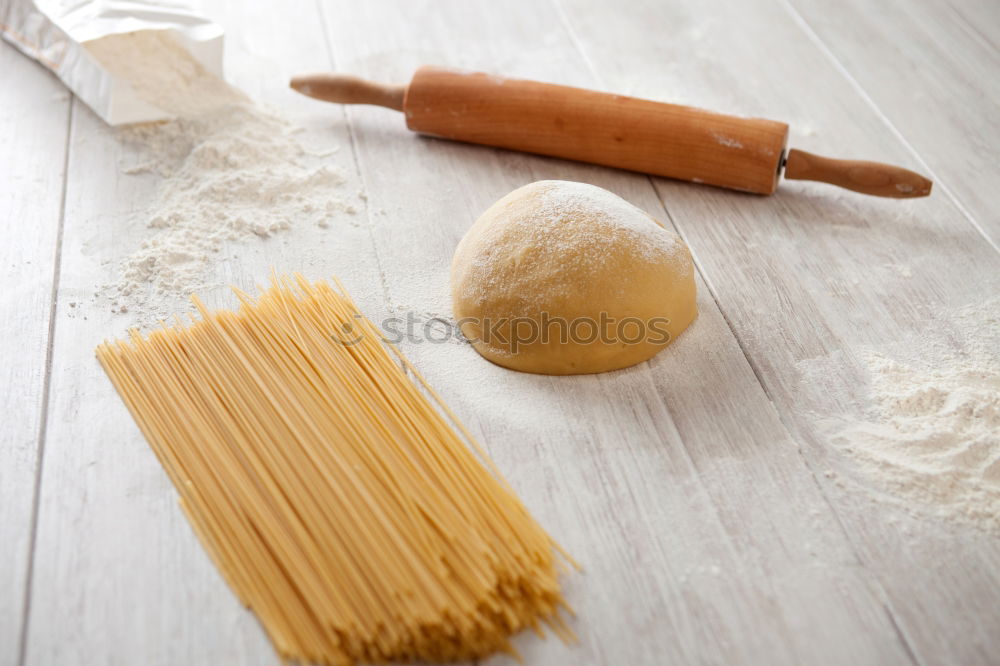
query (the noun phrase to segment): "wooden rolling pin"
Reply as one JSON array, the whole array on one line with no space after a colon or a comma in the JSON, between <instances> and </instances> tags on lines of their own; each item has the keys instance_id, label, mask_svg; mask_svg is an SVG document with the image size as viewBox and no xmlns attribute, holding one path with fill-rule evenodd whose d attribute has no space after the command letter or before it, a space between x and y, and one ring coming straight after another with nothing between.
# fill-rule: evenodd
<instances>
[{"instance_id":1,"label":"wooden rolling pin","mask_svg":"<svg viewBox=\"0 0 1000 666\"><path fill-rule=\"evenodd\" d=\"M889 164L826 158L795 149L785 151L789 125L778 121L730 116L690 107L544 83L427 66L418 69L408 86L382 85L347 75L313 74L293 78L290 86L301 93L325 101L352 104L374 104L404 112L408 129L428 135L575 160L762 194L774 193L782 169L786 178L824 182L865 194L898 198L922 197L930 193L932 182L917 173Z\"/></svg>"}]
</instances>

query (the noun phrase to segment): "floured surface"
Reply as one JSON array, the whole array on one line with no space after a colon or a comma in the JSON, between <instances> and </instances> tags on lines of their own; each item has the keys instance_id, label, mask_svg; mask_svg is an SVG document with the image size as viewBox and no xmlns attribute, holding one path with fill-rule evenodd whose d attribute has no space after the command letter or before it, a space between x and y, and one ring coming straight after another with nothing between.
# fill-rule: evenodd
<instances>
[{"instance_id":1,"label":"floured surface","mask_svg":"<svg viewBox=\"0 0 1000 666\"><path fill-rule=\"evenodd\" d=\"M356 211L340 187L346 179L342 167L328 164L330 152L310 152L301 145L300 129L285 117L258 104L205 70L165 31L147 31L107 37L86 44L89 51L119 77L132 82L138 95L178 117L168 123L137 125L121 130L121 138L139 151L139 162L122 168L123 176L159 178L155 197L146 208L135 212L135 222L147 226L152 232L122 263L118 281L104 286L99 294L115 312L128 313L133 321L148 326L178 310L186 310L189 294L222 286L213 277L215 264L240 256L239 244L262 241L297 225L328 228L349 219Z\"/></svg>"},{"instance_id":2,"label":"floured surface","mask_svg":"<svg viewBox=\"0 0 1000 666\"><path fill-rule=\"evenodd\" d=\"M993 299L942 315L946 326L930 328L891 353L863 352L869 383L863 405L858 415L820 419L821 432L855 462L868 481L856 485L884 492L916 512L934 515L945 520L969 523L1000 535L1000 300ZM801 363L806 378L826 373L838 362L836 358Z\"/></svg>"},{"instance_id":3,"label":"floured surface","mask_svg":"<svg viewBox=\"0 0 1000 666\"><path fill-rule=\"evenodd\" d=\"M73 103L63 231L55 309L45 450L41 463L30 607L25 633L25 664L124 663L274 665L278 660L258 621L237 599L195 537L159 464L94 357L94 346L138 323L141 307L133 304L127 313L112 312L110 300L93 295L100 285L118 285L122 267L143 242L164 232L147 226L148 212L164 182L148 149L107 125L82 104ZM345 173L347 181L329 194L361 209L358 193L363 188L354 170L349 136L338 108L318 108L287 90L288 75L314 64L323 50L322 33L294 7L254 6L224 8L218 5L205 9L227 27L227 76L252 98L281 109L282 121L304 129L291 135L307 152L330 155L307 160ZM366 313L376 317L382 302L377 279L378 271L363 211L328 217L327 229L298 218L292 228L265 238L229 241L205 263L198 280L224 286L199 293L211 307L233 307L229 284L251 290L272 270L299 270L316 280L338 273ZM45 174L63 162L49 154ZM58 186L46 190L58 206ZM50 79L41 69L27 62L37 76ZM181 295L172 296L184 309L190 308ZM275 13L289 16L283 23L271 20ZM46 107L39 103L26 112L37 113ZM179 158L190 148L178 145ZM152 293L148 305L159 305ZM14 601L22 609L21 593Z\"/></svg>"},{"instance_id":4,"label":"floured surface","mask_svg":"<svg viewBox=\"0 0 1000 666\"><path fill-rule=\"evenodd\" d=\"M677 343L646 366L598 377L554 378L505 371L460 345L407 344L407 353L476 432L544 525L581 559L586 572L569 583L582 645L572 649L528 635L519 644L530 663L555 665L699 663L782 664L995 664L998 646L1000 543L987 532L868 501L875 482L832 442L814 440L803 397L795 363L843 350L856 381L847 383L860 403L868 398L862 346L909 365L893 344L932 317L974 300L973 276L992 270L942 188L920 202L882 202L825 186L788 183L768 199L655 181L670 214L699 259L702 315ZM353 137L371 210L307 234L303 224L261 240L227 241L208 279L251 287L275 264L319 277L339 271L371 311L385 301L421 311L447 312L447 261L476 216L511 189L541 178L580 180L604 186L653 213L660 203L642 175L410 136L392 111L358 107L344 111L287 92L287 75L317 69L336 69L384 81L404 81L419 63L435 62L622 92L791 121L797 147L835 155L907 162L914 157L793 21L782 3L637 3L627 12L587 0L560 0L569 34L551 5L512 6L448 1L431 17L386 3L333 0L322 7L264 2L206 9L227 27L227 48L240 48L240 88L295 115L315 132L299 136L312 152L343 146L332 162L349 171L343 199L360 189L350 155ZM123 331L132 319L88 304L94 285L116 282L119 263L157 230L146 228L137 204L154 200L159 175L121 173L149 162L77 104L74 109L46 434L25 663L274 664L273 654L252 614L240 607L192 536L157 463L91 358L95 341ZM62 155L55 151L34 170L20 161L11 176L48 179ZM941 146L953 137L954 118L934 118L919 104L907 109L935 126ZM822 475L828 468L864 483L837 488ZM798 443L781 424L810 435ZM819 449L842 461L816 460ZM58 183L43 193L58 202ZM380 253L373 259L369 231Z\"/></svg>"}]
</instances>

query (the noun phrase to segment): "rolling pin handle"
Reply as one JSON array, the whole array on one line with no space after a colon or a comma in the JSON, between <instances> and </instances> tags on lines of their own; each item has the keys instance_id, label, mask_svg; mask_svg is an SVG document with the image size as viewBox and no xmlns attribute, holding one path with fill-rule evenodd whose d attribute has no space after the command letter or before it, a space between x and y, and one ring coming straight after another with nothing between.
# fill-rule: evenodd
<instances>
[{"instance_id":1,"label":"rolling pin handle","mask_svg":"<svg viewBox=\"0 0 1000 666\"><path fill-rule=\"evenodd\" d=\"M834 159L820 156L796 149L791 149L784 160L785 178L795 180L806 180L823 182L861 193L877 196L893 198L915 198L929 195L933 182L918 173L893 165L865 161Z\"/></svg>"},{"instance_id":2,"label":"rolling pin handle","mask_svg":"<svg viewBox=\"0 0 1000 666\"><path fill-rule=\"evenodd\" d=\"M403 111L403 105L407 86L380 84L354 76L341 74L319 73L298 76L291 79L289 87L303 94L320 100L344 104L367 104L381 106L399 111Z\"/></svg>"}]
</instances>

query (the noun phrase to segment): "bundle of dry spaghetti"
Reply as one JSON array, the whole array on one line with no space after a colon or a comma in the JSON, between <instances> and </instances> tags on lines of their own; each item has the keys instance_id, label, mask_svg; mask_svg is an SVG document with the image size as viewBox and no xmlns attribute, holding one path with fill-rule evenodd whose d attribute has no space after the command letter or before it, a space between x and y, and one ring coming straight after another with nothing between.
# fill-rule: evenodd
<instances>
[{"instance_id":1,"label":"bundle of dry spaghetti","mask_svg":"<svg viewBox=\"0 0 1000 666\"><path fill-rule=\"evenodd\" d=\"M473 658L511 649L509 637L524 628L549 626L566 641L573 635L559 614L566 606L556 577L566 567L554 552L560 549L528 513L465 430L395 347L384 346L375 326L362 316L342 287L280 277L256 299L238 291L240 310L211 312L195 297L200 316L185 327L180 320L145 337L133 331L129 340L101 344L97 355L177 488L190 521L237 595L257 614L283 658L327 664ZM407 370L419 378L420 387L407 378Z\"/></svg>"}]
</instances>

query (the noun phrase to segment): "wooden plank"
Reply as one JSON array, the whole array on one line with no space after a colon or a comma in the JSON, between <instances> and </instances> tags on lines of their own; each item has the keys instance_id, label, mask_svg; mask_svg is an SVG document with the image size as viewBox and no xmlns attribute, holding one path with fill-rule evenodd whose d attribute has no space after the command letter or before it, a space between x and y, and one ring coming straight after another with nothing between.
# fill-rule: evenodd
<instances>
[{"instance_id":1,"label":"wooden plank","mask_svg":"<svg viewBox=\"0 0 1000 666\"><path fill-rule=\"evenodd\" d=\"M177 495L93 356L94 346L104 338L121 335L130 322L127 315L113 315L107 304L92 297L96 286L117 281L119 263L151 233L134 214L150 203L157 183L155 176L128 176L119 172L143 158L82 106L74 119L62 270L59 292L47 447L43 472L27 663L32 664L274 664L277 657L252 614L240 606L193 535L177 503ZM311 5L299 10L272 1L250 7L213 5L208 11L226 24L230 77L254 95L283 108L307 131L300 135L314 153L338 145L342 149L328 160L348 172L348 182L330 195L347 198L362 209L349 141L338 114L316 109L287 90L287 77L323 51L323 36ZM381 308L381 287L369 277L376 273L368 228L352 220L326 229L303 224L261 243L230 245L215 269L215 278L247 288L266 280L271 265L281 270L301 270L314 279L338 273L364 307ZM234 303L214 291L209 301Z\"/></svg>"},{"instance_id":2,"label":"wooden plank","mask_svg":"<svg viewBox=\"0 0 1000 666\"><path fill-rule=\"evenodd\" d=\"M484 362L470 349L443 344L409 343L405 349L478 435L531 509L587 568L585 574L568 578L568 597L580 613L575 625L583 644L573 649L525 635L516 641L530 662L552 664L601 663L911 663L873 577L862 568L808 468L715 305L705 281L700 283L700 319L672 348L647 365L603 376L550 378L509 372ZM543 178L579 180L601 185L666 218L645 176L407 135L400 115L372 107L349 110L371 208L375 213L375 239L391 304L397 311L448 315L447 274L453 248L477 215L496 199L521 184ZM443 64L592 87L596 83L550 5L525 6L463 1L401 6L391 3L341 2L323 4L336 68L382 81L405 81L419 63ZM617 48L638 33L659 34L642 24L610 37Z\"/></svg>"},{"instance_id":3,"label":"wooden plank","mask_svg":"<svg viewBox=\"0 0 1000 666\"><path fill-rule=\"evenodd\" d=\"M934 325L946 339L954 327L948 316L961 306L980 303L998 290L1000 257L947 196L904 202L862 197L820 185L787 184L773 197L763 198L656 180L658 192L691 245L725 315L784 422L802 444L801 451L818 478L857 551L856 567L873 574L888 610L917 663L995 663L1000 625L1000 547L995 539L971 529L916 517L899 507L871 502L849 461L826 440L817 424L819 417L849 413L852 402L864 403L865 370L862 357L866 348L887 353ZM628 12L581 0L566 0L564 16L593 66L610 88L624 93L675 98L708 107L791 120L794 143L832 154L857 145L877 158L908 164L913 155L803 31L784 8L765 1L741 3L705 2L685 7L653 2L635 3ZM800 363L826 362L830 377L824 386L804 380ZM651 25L670 31L668 40Z\"/></svg>"},{"instance_id":4,"label":"wooden plank","mask_svg":"<svg viewBox=\"0 0 1000 666\"><path fill-rule=\"evenodd\" d=\"M7 418L0 434L0 560L0 664L15 664L18 658L32 539L33 512L49 343L54 274L58 244L70 99L54 76L4 42L0 46L0 71L4 72L4 84L0 90L0 174L0 220L4 241L0 246L0 272L7 287L0 302L0 334L5 342L0 351L0 383L3 387L0 408Z\"/></svg>"},{"instance_id":5,"label":"wooden plank","mask_svg":"<svg viewBox=\"0 0 1000 666\"><path fill-rule=\"evenodd\" d=\"M1000 217L996 212L1000 199L996 152L1000 128L1000 4L990 0L951 2L909 3L899 0L874 4L858 0L840 3L836 12L818 0L789 0L792 12L797 13L815 37L857 83L893 127L922 158L937 177L938 194L954 195L962 208L995 244L1000 244Z\"/></svg>"}]
</instances>

